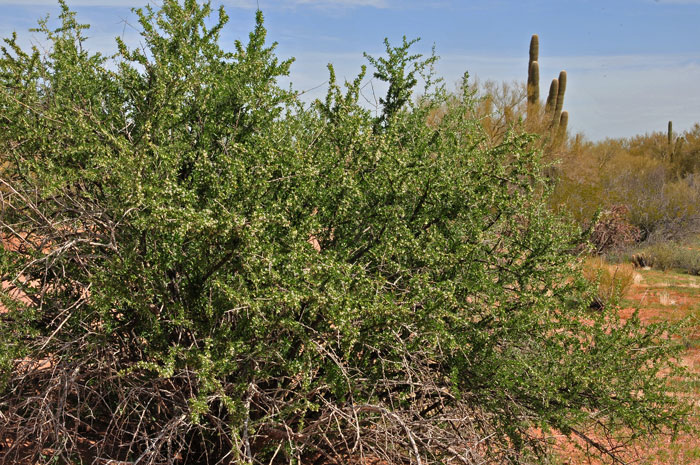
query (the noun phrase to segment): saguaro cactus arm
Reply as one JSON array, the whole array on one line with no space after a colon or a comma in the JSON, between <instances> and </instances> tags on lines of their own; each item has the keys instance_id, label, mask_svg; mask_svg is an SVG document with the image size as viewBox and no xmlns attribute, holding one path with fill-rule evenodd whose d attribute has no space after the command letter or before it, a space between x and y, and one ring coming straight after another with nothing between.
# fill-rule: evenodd
<instances>
[{"instance_id":1,"label":"saguaro cactus arm","mask_svg":"<svg viewBox=\"0 0 700 465\"><path fill-rule=\"evenodd\" d=\"M568 123L568 111L563 111L560 116L557 130L556 139L559 144L565 139Z\"/></svg>"},{"instance_id":2,"label":"saguaro cactus arm","mask_svg":"<svg viewBox=\"0 0 700 465\"><path fill-rule=\"evenodd\" d=\"M562 112L567 81L567 75L566 71L561 71L559 75L558 82L558 87L556 100L556 104L554 108L554 112L552 121L552 125L554 126L558 125Z\"/></svg>"},{"instance_id":3,"label":"saguaro cactus arm","mask_svg":"<svg viewBox=\"0 0 700 465\"><path fill-rule=\"evenodd\" d=\"M558 90L558 79L554 78L551 83L548 96L546 102L545 110L546 114L551 115L555 109L556 105Z\"/></svg>"}]
</instances>

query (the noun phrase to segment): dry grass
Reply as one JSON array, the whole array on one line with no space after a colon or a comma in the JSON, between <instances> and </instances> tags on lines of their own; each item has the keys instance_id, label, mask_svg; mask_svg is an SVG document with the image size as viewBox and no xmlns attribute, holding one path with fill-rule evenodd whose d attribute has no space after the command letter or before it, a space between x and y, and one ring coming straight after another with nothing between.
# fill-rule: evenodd
<instances>
[{"instance_id":1,"label":"dry grass","mask_svg":"<svg viewBox=\"0 0 700 465\"><path fill-rule=\"evenodd\" d=\"M669 306L674 305L677 303L676 302L668 292L662 292L658 294L659 303L663 306Z\"/></svg>"},{"instance_id":2,"label":"dry grass","mask_svg":"<svg viewBox=\"0 0 700 465\"><path fill-rule=\"evenodd\" d=\"M602 258L594 257L586 260L584 264L584 275L591 283L597 283L597 292L593 304L598 307L605 307L611 305L616 305L619 300L635 282L639 282L642 279L640 274L635 271L634 267L630 264L616 264L612 265L604 262Z\"/></svg>"}]
</instances>

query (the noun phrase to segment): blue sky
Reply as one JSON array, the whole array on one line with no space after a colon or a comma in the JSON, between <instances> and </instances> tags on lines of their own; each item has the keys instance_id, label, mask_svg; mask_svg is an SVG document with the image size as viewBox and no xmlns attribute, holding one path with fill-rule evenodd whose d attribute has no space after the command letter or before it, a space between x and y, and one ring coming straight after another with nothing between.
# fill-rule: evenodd
<instances>
[{"instance_id":1,"label":"blue sky","mask_svg":"<svg viewBox=\"0 0 700 465\"><path fill-rule=\"evenodd\" d=\"M212 0L213 5L223 4L232 18L223 39L225 44L247 36L254 22L254 11L257 5L263 10L270 39L279 42L279 57L297 57L290 78L296 89L315 89L307 94L311 97L322 96L327 76L326 63L333 62L339 77L351 79L365 62L361 52L380 55L384 36L397 44L403 35L423 38L416 49L427 54L434 43L441 60L437 69L452 88L465 70L482 80L525 81L529 38L534 32L540 36L541 93L546 93L549 81L563 68L569 73L565 108L570 112L570 128L594 140L610 137L626 137L641 133L664 130L668 120L673 120L675 130L685 130L700 120L700 0L307 0ZM122 35L128 42L137 43L137 32L127 24L135 22L131 7L143 5L147 0L68 0L68 5L77 10L80 21L90 23L91 47L104 52L115 51L113 36ZM55 17L58 9L54 0L0 0L0 36L7 37L15 30L26 44L40 39L27 30L36 24L36 19L48 13Z\"/></svg>"}]
</instances>

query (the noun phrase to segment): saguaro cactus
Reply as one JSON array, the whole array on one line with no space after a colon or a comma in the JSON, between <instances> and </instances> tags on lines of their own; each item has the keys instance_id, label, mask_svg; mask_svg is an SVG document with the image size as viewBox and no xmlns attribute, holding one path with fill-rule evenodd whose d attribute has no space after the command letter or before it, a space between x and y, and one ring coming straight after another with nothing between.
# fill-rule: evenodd
<instances>
[{"instance_id":1,"label":"saguaro cactus","mask_svg":"<svg viewBox=\"0 0 700 465\"><path fill-rule=\"evenodd\" d=\"M537 35L533 35L530 42L527 89L528 109L536 107L539 103L539 66L538 62L539 46L539 39Z\"/></svg>"},{"instance_id":2,"label":"saguaro cactus","mask_svg":"<svg viewBox=\"0 0 700 465\"><path fill-rule=\"evenodd\" d=\"M669 161L673 162L674 160L681 151L685 140L683 137L676 137L674 143L673 128L672 121L668 121L667 138L667 150Z\"/></svg>"},{"instance_id":3,"label":"saguaro cactus","mask_svg":"<svg viewBox=\"0 0 700 465\"><path fill-rule=\"evenodd\" d=\"M565 134L568 121L568 113L563 111L563 107L567 81L567 76L566 71L561 71L558 78L552 80L546 102L544 115L545 121L549 121L549 129L559 138L559 134ZM539 38L536 34L531 37L529 53L528 75L527 86L527 104L528 119L540 120L533 115L539 115L539 61ZM563 131L558 131L559 126L563 126Z\"/></svg>"},{"instance_id":4,"label":"saguaro cactus","mask_svg":"<svg viewBox=\"0 0 700 465\"><path fill-rule=\"evenodd\" d=\"M672 161L674 157L673 134L673 127L672 122L670 119L668 123L667 134L667 154L669 161Z\"/></svg>"}]
</instances>

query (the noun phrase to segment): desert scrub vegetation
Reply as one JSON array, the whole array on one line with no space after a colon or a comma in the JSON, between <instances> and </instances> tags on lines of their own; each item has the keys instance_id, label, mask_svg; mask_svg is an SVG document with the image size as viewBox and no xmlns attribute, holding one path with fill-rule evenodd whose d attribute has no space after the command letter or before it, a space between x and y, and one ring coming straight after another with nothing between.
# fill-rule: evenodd
<instances>
[{"instance_id":1,"label":"desert scrub vegetation","mask_svg":"<svg viewBox=\"0 0 700 465\"><path fill-rule=\"evenodd\" d=\"M695 241L662 241L649 244L644 244L610 257L617 261L626 260L640 267L652 267L663 271L670 270L675 270L684 272L693 275L700 275L700 250L697 245L697 237Z\"/></svg>"},{"instance_id":2,"label":"desert scrub vegetation","mask_svg":"<svg viewBox=\"0 0 700 465\"><path fill-rule=\"evenodd\" d=\"M660 132L628 139L616 140L611 139L596 143L581 141L570 144L558 167L558 183L550 202L553 208L571 213L581 225L588 223L598 210L608 211L623 205L627 210L624 220L640 231L640 239L655 242L669 240L683 240L700 232L700 167L696 162L700 157L700 126L696 126L683 134L684 145L675 143L669 148L668 135Z\"/></svg>"},{"instance_id":3,"label":"desert scrub vegetation","mask_svg":"<svg viewBox=\"0 0 700 465\"><path fill-rule=\"evenodd\" d=\"M138 9L142 48L131 49L117 39L118 52L112 59L89 51L84 46L84 28L63 2L57 29L42 20L38 27L50 45L46 51L21 49L15 36L6 39L0 60L0 152L3 156L0 271L3 283L0 334L0 463L276 464L341 463L383 460L387 463L531 463L549 460L551 434L577 437L604 460L622 460L628 443L641 435L669 432L683 426L686 407L664 389L669 357L678 351L665 324L642 325L637 318L621 321L612 310L589 311L594 289L581 274L580 228L552 214L546 203L551 185L531 135L511 131L499 141L488 140L467 81L460 95L448 94L429 70L436 58L410 54L411 41L386 46L385 56L369 58L376 77L390 85L377 116L358 103L364 67L354 81L338 84L331 65L328 97L309 105L276 84L293 62L276 58L274 44L267 45L262 12L246 41L236 41L229 52L218 43L227 15L195 0L163 0L162 7Z\"/></svg>"}]
</instances>

